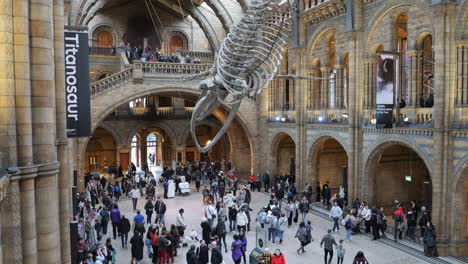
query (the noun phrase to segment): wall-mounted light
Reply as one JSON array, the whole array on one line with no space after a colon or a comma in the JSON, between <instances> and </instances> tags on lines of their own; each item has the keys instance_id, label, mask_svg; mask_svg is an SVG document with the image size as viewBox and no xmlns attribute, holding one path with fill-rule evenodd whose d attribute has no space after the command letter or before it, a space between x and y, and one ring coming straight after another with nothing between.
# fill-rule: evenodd
<instances>
[{"instance_id":1,"label":"wall-mounted light","mask_svg":"<svg viewBox=\"0 0 468 264\"><path fill-rule=\"evenodd\" d=\"M281 116L279 116L275 117L276 122L277 121L280 121L281 120Z\"/></svg>"},{"instance_id":2,"label":"wall-mounted light","mask_svg":"<svg viewBox=\"0 0 468 264\"><path fill-rule=\"evenodd\" d=\"M319 122L323 122L324 118L321 116L319 116L318 119Z\"/></svg>"},{"instance_id":3,"label":"wall-mounted light","mask_svg":"<svg viewBox=\"0 0 468 264\"><path fill-rule=\"evenodd\" d=\"M342 117L345 118L349 118L349 114L347 113L342 113Z\"/></svg>"},{"instance_id":4,"label":"wall-mounted light","mask_svg":"<svg viewBox=\"0 0 468 264\"><path fill-rule=\"evenodd\" d=\"M208 140L206 144L207 145L209 145L211 142L211 140Z\"/></svg>"},{"instance_id":5,"label":"wall-mounted light","mask_svg":"<svg viewBox=\"0 0 468 264\"><path fill-rule=\"evenodd\" d=\"M403 121L405 122L409 122L409 118L407 117L405 117Z\"/></svg>"},{"instance_id":6,"label":"wall-mounted light","mask_svg":"<svg viewBox=\"0 0 468 264\"><path fill-rule=\"evenodd\" d=\"M284 118L283 116L281 119L282 122L285 122L286 120L285 116Z\"/></svg>"},{"instance_id":7,"label":"wall-mounted light","mask_svg":"<svg viewBox=\"0 0 468 264\"><path fill-rule=\"evenodd\" d=\"M378 121L374 118L373 119L372 118L370 122L372 123L370 124L376 124L377 122Z\"/></svg>"}]
</instances>

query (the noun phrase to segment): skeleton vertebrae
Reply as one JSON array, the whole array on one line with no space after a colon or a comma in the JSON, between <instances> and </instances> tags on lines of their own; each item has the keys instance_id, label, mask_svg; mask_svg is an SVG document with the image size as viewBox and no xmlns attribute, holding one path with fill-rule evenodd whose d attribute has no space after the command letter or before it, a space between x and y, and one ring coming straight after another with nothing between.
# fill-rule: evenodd
<instances>
[{"instance_id":1,"label":"skeleton vertebrae","mask_svg":"<svg viewBox=\"0 0 468 264\"><path fill-rule=\"evenodd\" d=\"M214 67L203 75L212 75L203 81L200 86L203 92L202 97L197 104L192 115L191 126L192 136L196 145L200 151L206 152L220 139L233 120L243 98L247 96L255 97L274 77L283 58L282 54L288 37L292 30L291 18L292 14L292 7L289 1L275 0L253 0L237 25L233 26L224 41L218 53ZM206 147L200 147L195 134L195 126L197 121L201 121L214 111L220 104L231 105L231 111L222 128ZM226 99L230 94L232 97L228 103Z\"/></svg>"}]
</instances>

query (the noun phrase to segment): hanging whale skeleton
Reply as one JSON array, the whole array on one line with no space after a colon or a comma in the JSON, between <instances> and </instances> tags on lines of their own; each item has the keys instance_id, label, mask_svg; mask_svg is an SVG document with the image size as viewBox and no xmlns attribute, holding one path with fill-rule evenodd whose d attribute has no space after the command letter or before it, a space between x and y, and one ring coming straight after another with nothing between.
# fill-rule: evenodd
<instances>
[{"instance_id":1,"label":"hanging whale skeleton","mask_svg":"<svg viewBox=\"0 0 468 264\"><path fill-rule=\"evenodd\" d=\"M199 84L202 94L194 109L191 119L190 128L194 143L201 152L206 152L220 140L234 119L244 97L255 97L274 79L283 58L283 54L286 41L292 32L292 19L293 13L297 6L294 0L252 0L248 8L243 14L240 21L231 28L220 48L212 68L205 72L187 78L191 80L203 77L206 78ZM202 121L222 104L231 106L230 111L223 125L216 135L207 145L202 147L199 143L195 133L196 123Z\"/></svg>"}]
</instances>

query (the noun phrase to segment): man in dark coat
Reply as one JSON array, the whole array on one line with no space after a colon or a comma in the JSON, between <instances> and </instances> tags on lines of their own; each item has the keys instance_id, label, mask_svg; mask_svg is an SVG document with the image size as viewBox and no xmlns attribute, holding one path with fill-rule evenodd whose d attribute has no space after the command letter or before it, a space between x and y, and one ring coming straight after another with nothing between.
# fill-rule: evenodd
<instances>
[{"instance_id":1,"label":"man in dark coat","mask_svg":"<svg viewBox=\"0 0 468 264\"><path fill-rule=\"evenodd\" d=\"M191 245L190 249L189 250L186 255L186 258L187 264L198 264L198 258L195 251L196 247L195 245Z\"/></svg>"},{"instance_id":2,"label":"man in dark coat","mask_svg":"<svg viewBox=\"0 0 468 264\"><path fill-rule=\"evenodd\" d=\"M266 172L265 172L262 178L263 178L264 186L265 192L269 192L268 191L270 187L270 177L268 173Z\"/></svg>"},{"instance_id":3,"label":"man in dark coat","mask_svg":"<svg viewBox=\"0 0 468 264\"><path fill-rule=\"evenodd\" d=\"M138 233L140 232L135 232L134 236L131 238L130 242L132 246L131 245L131 250L132 258L134 258L140 261L143 259L143 254L144 244L142 236Z\"/></svg>"},{"instance_id":4,"label":"man in dark coat","mask_svg":"<svg viewBox=\"0 0 468 264\"><path fill-rule=\"evenodd\" d=\"M212 242L211 262L211 264L221 264L223 261L223 257L221 252L219 248L217 247L216 242ZM220 242L221 244L221 241Z\"/></svg>"},{"instance_id":5,"label":"man in dark coat","mask_svg":"<svg viewBox=\"0 0 468 264\"><path fill-rule=\"evenodd\" d=\"M199 264L207 264L209 260L209 249L204 240L202 240L201 243L200 247L197 249L198 261Z\"/></svg>"}]
</instances>

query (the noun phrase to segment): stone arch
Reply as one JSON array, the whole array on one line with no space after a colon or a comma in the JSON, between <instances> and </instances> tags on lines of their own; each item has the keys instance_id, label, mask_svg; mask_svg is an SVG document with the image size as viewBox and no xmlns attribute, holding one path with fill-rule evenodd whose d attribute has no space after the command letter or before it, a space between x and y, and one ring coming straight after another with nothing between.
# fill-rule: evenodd
<instances>
[{"instance_id":1,"label":"stone arch","mask_svg":"<svg viewBox=\"0 0 468 264\"><path fill-rule=\"evenodd\" d=\"M116 47L118 42L117 42L119 38L118 38L117 34L112 25L108 24L98 24L91 30L92 34L91 42L91 46L97 46L97 41L98 35L102 32L108 32L111 34L112 38L112 45Z\"/></svg>"},{"instance_id":2,"label":"stone arch","mask_svg":"<svg viewBox=\"0 0 468 264\"><path fill-rule=\"evenodd\" d=\"M285 139L289 138L293 141L295 148L294 155L297 149L297 136L289 131L281 129L282 130L276 131L275 135L273 136L271 141L269 145L270 147L268 154L270 158L270 164L267 169L271 169L270 173L276 174L275 173L277 172L278 168L278 154L280 146L280 143Z\"/></svg>"},{"instance_id":3,"label":"stone arch","mask_svg":"<svg viewBox=\"0 0 468 264\"><path fill-rule=\"evenodd\" d=\"M163 45L166 47L164 49L167 55L171 53L170 48L171 50L171 40L173 37L177 37L181 39L183 43L182 51L183 50L190 50L191 47L189 45L191 42L189 36L185 33L181 31L173 31L169 33L168 33L166 37L165 42Z\"/></svg>"},{"instance_id":4,"label":"stone arch","mask_svg":"<svg viewBox=\"0 0 468 264\"><path fill-rule=\"evenodd\" d=\"M377 11L373 13L373 15L367 24L368 26L365 31L365 36L364 38L366 41L368 49L371 47L368 45L373 45L370 39L374 34L378 26L387 15L392 12L399 8L406 7L415 7L422 11L429 20L430 21L434 21L430 6L427 3L427 1L421 0L388 0L384 1ZM434 32L433 23L430 23L431 28L430 32ZM407 45L411 47L414 45ZM420 31L417 35L421 33Z\"/></svg>"},{"instance_id":5,"label":"stone arch","mask_svg":"<svg viewBox=\"0 0 468 264\"><path fill-rule=\"evenodd\" d=\"M455 30L456 34L455 36L456 40L467 40L468 38L468 11L467 13L468 7L468 0L462 0L460 4L459 5L460 8L458 9L456 21L456 28Z\"/></svg>"},{"instance_id":6,"label":"stone arch","mask_svg":"<svg viewBox=\"0 0 468 264\"><path fill-rule=\"evenodd\" d=\"M308 40L306 45L307 49L307 56L306 61L307 69L311 69L313 64L313 60L317 58L314 53L319 43L323 37L329 34L333 34L336 38L337 44L346 40L340 36L345 32L344 25L334 22L329 23L325 23L317 28L312 35ZM341 53L345 52L346 48L344 47L340 47L342 44L337 45L337 54L341 54Z\"/></svg>"},{"instance_id":7,"label":"stone arch","mask_svg":"<svg viewBox=\"0 0 468 264\"><path fill-rule=\"evenodd\" d=\"M430 154L425 150L413 139L400 136L390 136L382 136L375 140L374 143L369 146L363 156L364 165L362 169L363 180L361 186L361 192L363 200L369 201L373 201L374 197L374 187L370 180L371 178L370 174L374 167L379 158L379 154L389 147L397 145L405 147L412 151L416 153L423 162L428 172L428 176L431 182L433 182L433 178L431 173L433 168L432 166L433 162Z\"/></svg>"},{"instance_id":8,"label":"stone arch","mask_svg":"<svg viewBox=\"0 0 468 264\"><path fill-rule=\"evenodd\" d=\"M169 137L172 143L175 143L177 138L173 129L169 126L163 122L159 122L155 124L151 127L158 128L159 128L165 131ZM126 144L126 146L130 146L133 136L137 134L137 132L143 128L143 126L146 126L146 124L140 124L140 125L133 127L129 134L126 136L124 144Z\"/></svg>"},{"instance_id":9,"label":"stone arch","mask_svg":"<svg viewBox=\"0 0 468 264\"><path fill-rule=\"evenodd\" d=\"M326 132L324 132L314 136L312 139L308 140L308 144L306 149L308 150L307 157L306 162L307 160L306 167L306 178L304 182L311 184L314 193L317 185L318 177L317 173L318 167L318 163L319 153L321 149L328 140L333 140L339 143L344 150L346 154L347 159L349 159L349 147L346 140L344 138L334 134Z\"/></svg>"},{"instance_id":10,"label":"stone arch","mask_svg":"<svg viewBox=\"0 0 468 264\"><path fill-rule=\"evenodd\" d=\"M99 126L102 128L108 131L113 137L117 148L118 148L124 145L123 144L121 137L120 137L118 132L112 127L104 123L103 123Z\"/></svg>"},{"instance_id":11,"label":"stone arch","mask_svg":"<svg viewBox=\"0 0 468 264\"><path fill-rule=\"evenodd\" d=\"M92 73L91 79L95 82L100 80L111 75L116 73L117 72L115 69L107 67L101 67L103 68L99 68L96 72Z\"/></svg>"}]
</instances>

